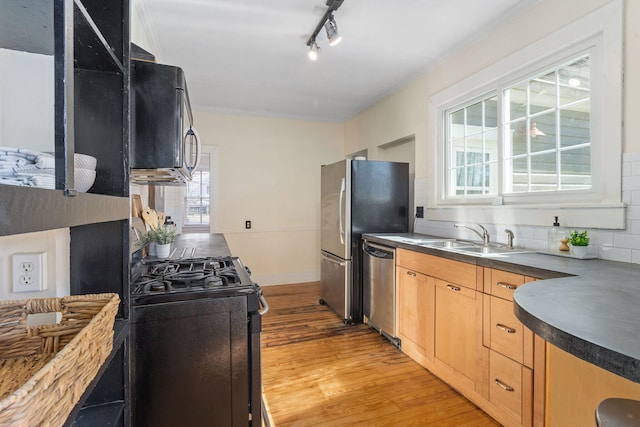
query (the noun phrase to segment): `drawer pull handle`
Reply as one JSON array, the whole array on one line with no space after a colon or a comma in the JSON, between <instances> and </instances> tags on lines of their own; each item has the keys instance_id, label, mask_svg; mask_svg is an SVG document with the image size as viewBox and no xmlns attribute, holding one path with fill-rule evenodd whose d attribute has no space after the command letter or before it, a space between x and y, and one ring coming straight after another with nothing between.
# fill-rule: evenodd
<instances>
[{"instance_id":1,"label":"drawer pull handle","mask_svg":"<svg viewBox=\"0 0 640 427\"><path fill-rule=\"evenodd\" d=\"M416 277L416 273L411 271L407 271L407 273L406 274L412 277Z\"/></svg>"},{"instance_id":2,"label":"drawer pull handle","mask_svg":"<svg viewBox=\"0 0 640 427\"><path fill-rule=\"evenodd\" d=\"M507 326L503 325L498 323L497 325L496 323L496 328L501 330L507 333L512 334L516 333L516 330Z\"/></svg>"},{"instance_id":3,"label":"drawer pull handle","mask_svg":"<svg viewBox=\"0 0 640 427\"><path fill-rule=\"evenodd\" d=\"M518 287L516 286L508 283L502 282L498 282L497 285L498 287L510 290L514 290Z\"/></svg>"},{"instance_id":4,"label":"drawer pull handle","mask_svg":"<svg viewBox=\"0 0 640 427\"><path fill-rule=\"evenodd\" d=\"M512 392L514 391L514 388L507 385L498 379L497 378L493 381L495 381L495 384L499 386L505 390L505 391Z\"/></svg>"},{"instance_id":5,"label":"drawer pull handle","mask_svg":"<svg viewBox=\"0 0 640 427\"><path fill-rule=\"evenodd\" d=\"M456 292L460 291L460 287L455 286L451 285L446 285L447 289L449 289Z\"/></svg>"}]
</instances>

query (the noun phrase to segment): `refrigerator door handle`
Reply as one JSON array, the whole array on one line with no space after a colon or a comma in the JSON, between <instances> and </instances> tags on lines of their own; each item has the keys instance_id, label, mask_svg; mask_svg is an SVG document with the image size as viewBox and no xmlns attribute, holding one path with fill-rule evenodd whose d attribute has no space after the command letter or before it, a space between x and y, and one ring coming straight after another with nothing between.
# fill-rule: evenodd
<instances>
[{"instance_id":1,"label":"refrigerator door handle","mask_svg":"<svg viewBox=\"0 0 640 427\"><path fill-rule=\"evenodd\" d=\"M340 240L343 245L345 242L345 233L343 221L343 204L344 194L346 189L345 182L345 178L342 178L341 182L341 186L339 196L338 210L339 210L338 214L339 220L339 230Z\"/></svg>"},{"instance_id":2,"label":"refrigerator door handle","mask_svg":"<svg viewBox=\"0 0 640 427\"><path fill-rule=\"evenodd\" d=\"M321 255L322 257L332 263L337 264L341 266L345 266L346 264L345 260L342 259L322 252Z\"/></svg>"}]
</instances>

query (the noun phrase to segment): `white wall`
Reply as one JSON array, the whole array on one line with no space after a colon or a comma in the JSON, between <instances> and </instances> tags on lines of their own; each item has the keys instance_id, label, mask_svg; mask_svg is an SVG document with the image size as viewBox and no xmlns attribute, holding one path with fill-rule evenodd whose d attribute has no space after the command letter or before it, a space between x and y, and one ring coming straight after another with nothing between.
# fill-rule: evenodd
<instances>
[{"instance_id":1,"label":"white wall","mask_svg":"<svg viewBox=\"0 0 640 427\"><path fill-rule=\"evenodd\" d=\"M0 300L8 300L62 296L69 295L70 289L69 255L70 245L69 228L55 230L0 237ZM49 289L39 292L13 293L12 285L12 255L18 253L36 253L38 252L46 252L46 279Z\"/></svg>"},{"instance_id":2,"label":"white wall","mask_svg":"<svg viewBox=\"0 0 640 427\"><path fill-rule=\"evenodd\" d=\"M0 146L25 148L37 151L54 152L54 56L4 49L0 49L0 116Z\"/></svg>"},{"instance_id":3,"label":"white wall","mask_svg":"<svg viewBox=\"0 0 640 427\"><path fill-rule=\"evenodd\" d=\"M217 184L213 185L212 232L224 233L233 254L240 257L252 270L254 281L264 285L303 282L319 280L320 166L344 158L344 129L343 124L216 114L196 112L194 120L203 143L215 147ZM245 230L245 220L252 220L252 229Z\"/></svg>"}]
</instances>

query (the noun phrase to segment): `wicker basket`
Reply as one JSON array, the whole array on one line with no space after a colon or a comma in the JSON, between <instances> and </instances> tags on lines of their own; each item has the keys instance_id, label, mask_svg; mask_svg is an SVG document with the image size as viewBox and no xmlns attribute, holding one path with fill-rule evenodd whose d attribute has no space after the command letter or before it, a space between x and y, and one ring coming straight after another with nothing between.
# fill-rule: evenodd
<instances>
[{"instance_id":1,"label":"wicker basket","mask_svg":"<svg viewBox=\"0 0 640 427\"><path fill-rule=\"evenodd\" d=\"M0 302L0 426L59 426L63 425L76 404L110 353L113 345L113 326L119 303L118 294L94 294L54 298L47 298ZM61 321L56 324L27 327L27 316L31 314L61 312Z\"/></svg>"}]
</instances>

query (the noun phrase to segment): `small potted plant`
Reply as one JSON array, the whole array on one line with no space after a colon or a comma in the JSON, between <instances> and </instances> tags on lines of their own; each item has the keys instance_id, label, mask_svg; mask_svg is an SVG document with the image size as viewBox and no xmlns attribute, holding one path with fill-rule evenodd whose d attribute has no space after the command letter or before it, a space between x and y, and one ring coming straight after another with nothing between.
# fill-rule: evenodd
<instances>
[{"instance_id":1,"label":"small potted plant","mask_svg":"<svg viewBox=\"0 0 640 427\"><path fill-rule=\"evenodd\" d=\"M579 258L584 258L587 254L587 249L590 241L587 230L580 232L576 230L572 230L569 235L569 242L571 246L572 253Z\"/></svg>"},{"instance_id":2,"label":"small potted plant","mask_svg":"<svg viewBox=\"0 0 640 427\"><path fill-rule=\"evenodd\" d=\"M156 243L156 254L157 258L167 258L170 253L170 247L171 243L175 241L176 237L176 232L175 227L168 225L161 225L150 231L149 233L151 240Z\"/></svg>"}]
</instances>

